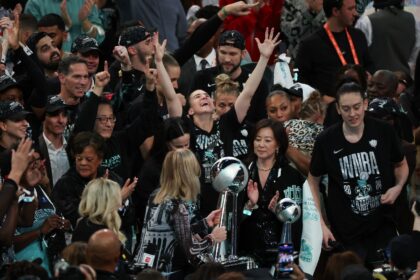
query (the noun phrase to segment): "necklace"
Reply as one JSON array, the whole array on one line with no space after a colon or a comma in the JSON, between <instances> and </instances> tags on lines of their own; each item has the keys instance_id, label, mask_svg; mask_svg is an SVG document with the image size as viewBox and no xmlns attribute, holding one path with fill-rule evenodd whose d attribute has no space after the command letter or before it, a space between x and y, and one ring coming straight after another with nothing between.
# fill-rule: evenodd
<instances>
[{"instance_id":1,"label":"necklace","mask_svg":"<svg viewBox=\"0 0 420 280\"><path fill-rule=\"evenodd\" d=\"M275 162L275 160L270 168L262 168L257 165L259 164L256 164L258 170L263 171L270 171L273 167Z\"/></svg>"}]
</instances>

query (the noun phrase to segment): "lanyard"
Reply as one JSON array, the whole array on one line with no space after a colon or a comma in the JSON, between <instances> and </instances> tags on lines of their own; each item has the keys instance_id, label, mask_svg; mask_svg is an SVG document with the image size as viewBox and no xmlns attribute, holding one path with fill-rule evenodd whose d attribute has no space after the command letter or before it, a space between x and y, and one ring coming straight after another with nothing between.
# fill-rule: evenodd
<instances>
[{"instance_id":1,"label":"lanyard","mask_svg":"<svg viewBox=\"0 0 420 280\"><path fill-rule=\"evenodd\" d=\"M343 66L347 64L347 63L330 29L327 23L326 22L323 26L330 40L333 45L340 60ZM358 57L354 46L353 41L349 33L347 28L345 28L346 35L348 40L353 58L355 64L358 65L359 63Z\"/></svg>"}]
</instances>

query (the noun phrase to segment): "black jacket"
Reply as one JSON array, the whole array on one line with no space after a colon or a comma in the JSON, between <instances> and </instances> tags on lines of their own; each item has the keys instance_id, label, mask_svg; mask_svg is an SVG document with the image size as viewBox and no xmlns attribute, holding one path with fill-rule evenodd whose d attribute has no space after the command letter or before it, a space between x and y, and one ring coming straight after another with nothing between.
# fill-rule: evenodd
<instances>
[{"instance_id":1,"label":"black jacket","mask_svg":"<svg viewBox=\"0 0 420 280\"><path fill-rule=\"evenodd\" d=\"M53 202L60 213L67 219L72 223L73 228L75 228L77 220L79 217L78 209L82 194L85 187L89 182L91 180L81 177L76 171L75 167L71 167L57 182L53 189L51 197ZM123 185L123 181L118 175L111 171L109 171L109 179L117 182L121 186ZM99 167L97 174L97 178L103 176L105 172L105 168Z\"/></svg>"}]
</instances>

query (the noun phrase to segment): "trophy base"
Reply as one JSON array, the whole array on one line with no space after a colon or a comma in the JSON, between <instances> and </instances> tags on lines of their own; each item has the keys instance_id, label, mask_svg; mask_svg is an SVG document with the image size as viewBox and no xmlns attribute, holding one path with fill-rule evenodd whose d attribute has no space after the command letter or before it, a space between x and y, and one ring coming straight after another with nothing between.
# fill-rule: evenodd
<instances>
[{"instance_id":1,"label":"trophy base","mask_svg":"<svg viewBox=\"0 0 420 280\"><path fill-rule=\"evenodd\" d=\"M257 264L256 263L253 258L243 256L241 257L233 256L229 256L229 258L224 260L216 261L217 262L221 264L229 271L243 271L258 268Z\"/></svg>"}]
</instances>

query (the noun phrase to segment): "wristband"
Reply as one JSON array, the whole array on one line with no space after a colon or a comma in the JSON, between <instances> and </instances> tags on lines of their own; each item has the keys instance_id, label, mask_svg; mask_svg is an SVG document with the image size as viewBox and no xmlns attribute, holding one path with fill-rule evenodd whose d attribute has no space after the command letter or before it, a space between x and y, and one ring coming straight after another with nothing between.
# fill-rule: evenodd
<instances>
[{"instance_id":1,"label":"wristband","mask_svg":"<svg viewBox=\"0 0 420 280\"><path fill-rule=\"evenodd\" d=\"M226 17L228 16L228 14L225 9L225 7L223 7L221 11L222 11L223 16Z\"/></svg>"},{"instance_id":2,"label":"wristband","mask_svg":"<svg viewBox=\"0 0 420 280\"><path fill-rule=\"evenodd\" d=\"M252 214L252 210L251 210L244 208L242 213L247 216L251 216Z\"/></svg>"},{"instance_id":3,"label":"wristband","mask_svg":"<svg viewBox=\"0 0 420 280\"><path fill-rule=\"evenodd\" d=\"M93 29L94 31L95 26L92 24L89 30L86 32L84 33L88 34L92 33Z\"/></svg>"},{"instance_id":4,"label":"wristband","mask_svg":"<svg viewBox=\"0 0 420 280\"><path fill-rule=\"evenodd\" d=\"M22 202L26 203L30 203L34 201L35 197L36 196L23 196L21 200Z\"/></svg>"}]
</instances>

